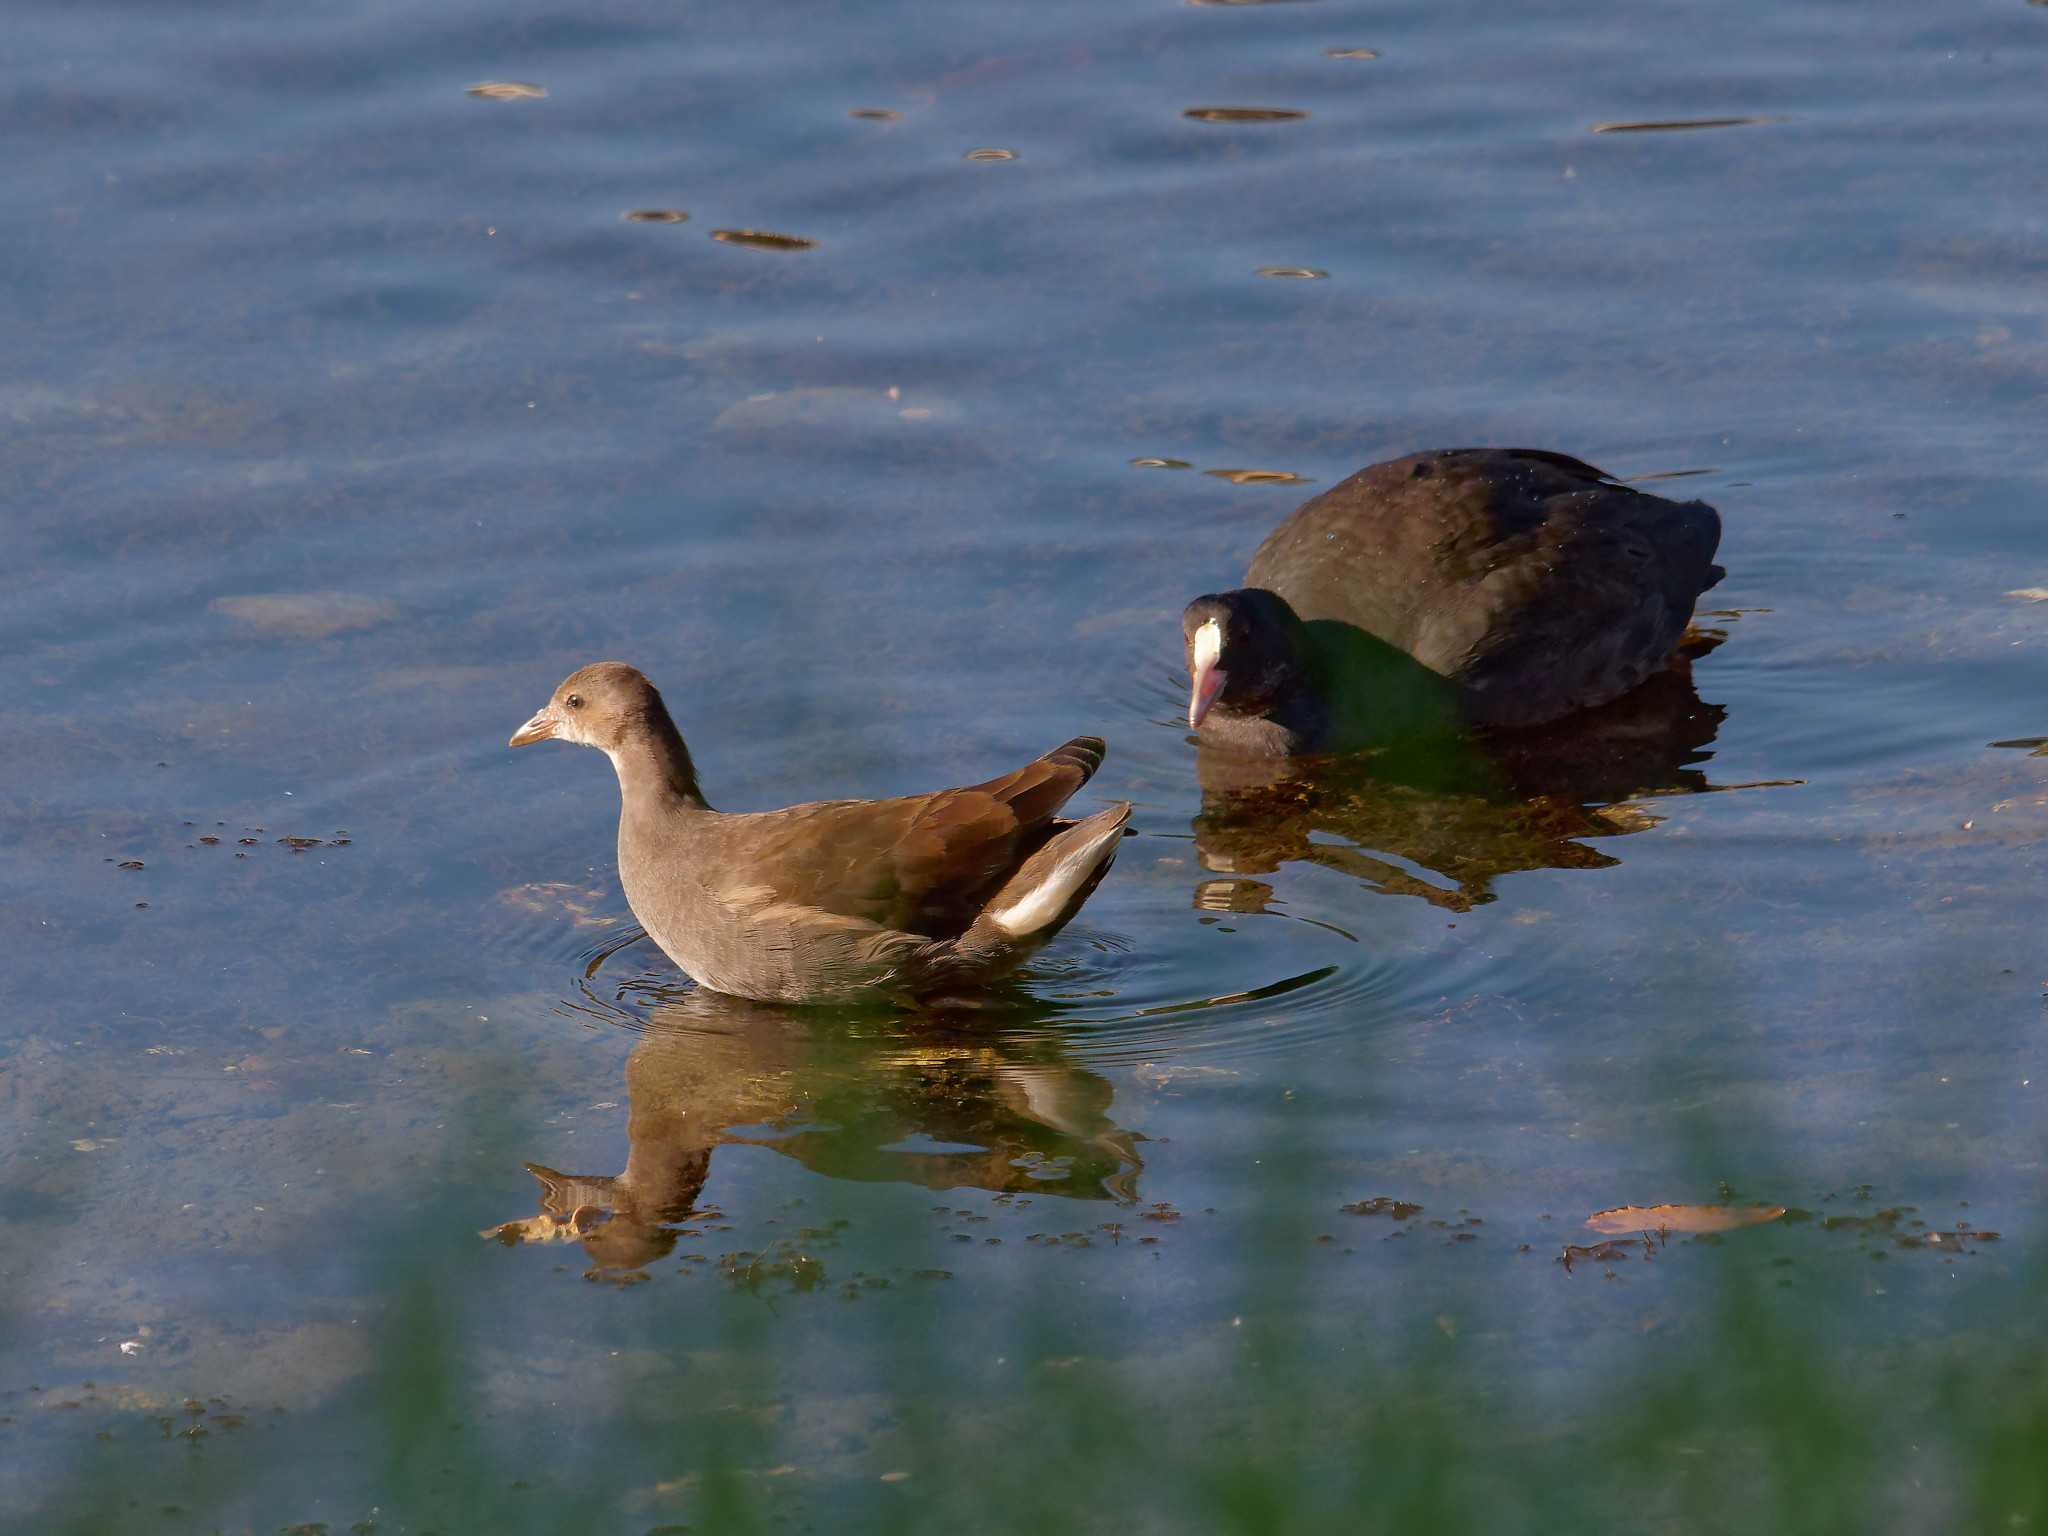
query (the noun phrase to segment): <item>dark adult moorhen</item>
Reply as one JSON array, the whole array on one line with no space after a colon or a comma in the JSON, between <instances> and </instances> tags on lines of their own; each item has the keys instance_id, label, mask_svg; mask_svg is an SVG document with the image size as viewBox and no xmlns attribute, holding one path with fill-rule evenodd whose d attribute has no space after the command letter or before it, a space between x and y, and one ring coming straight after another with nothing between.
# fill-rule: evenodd
<instances>
[{"instance_id":1,"label":"dark adult moorhen","mask_svg":"<svg viewBox=\"0 0 2048 1536\"><path fill-rule=\"evenodd\" d=\"M509 740L512 747L551 738L597 747L612 760L623 794L617 854L622 885L636 918L661 948L702 986L756 1000L813 1003L875 995L928 996L975 986L1013 968L1064 924L1107 871L1131 808L1119 803L1075 822L1054 815L1099 767L1106 749L1099 738L1079 737L1015 771L979 785L886 800L814 802L762 813L720 814L704 802L690 755L657 690L640 671L619 662L599 662L575 671Z\"/></svg>"},{"instance_id":2,"label":"dark adult moorhen","mask_svg":"<svg viewBox=\"0 0 2048 1536\"><path fill-rule=\"evenodd\" d=\"M1697 597L1725 574L1712 560L1720 538L1720 516L1705 502L1677 503L1618 484L1602 471L1562 454L1527 449L1459 449L1421 453L1367 467L1299 508L1264 541L1250 562L1245 589L1197 598L1182 618L1192 690L1188 717L1204 745L1247 756L1279 757L1351 750L1430 728L1537 726L1618 698L1664 667L1691 619Z\"/></svg>"}]
</instances>

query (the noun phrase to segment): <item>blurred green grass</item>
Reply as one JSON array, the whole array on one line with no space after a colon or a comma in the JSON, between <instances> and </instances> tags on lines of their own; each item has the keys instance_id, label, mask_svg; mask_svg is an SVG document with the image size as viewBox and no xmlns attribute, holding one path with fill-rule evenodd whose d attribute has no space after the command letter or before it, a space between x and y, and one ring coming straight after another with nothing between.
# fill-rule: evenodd
<instances>
[{"instance_id":1,"label":"blurred green grass","mask_svg":"<svg viewBox=\"0 0 2048 1536\"><path fill-rule=\"evenodd\" d=\"M1400 1285L1394 1317L1333 1350L1329 1282L1301 1239L1307 1214L1276 1193L1215 1325L1194 1329L1185 1355L1155 1359L1120 1336L1115 1301L1079 1309L1049 1292L976 1330L903 1289L852 1305L831 1289L696 1275L696 1289L586 1287L571 1274L547 1278L563 1310L560 1337L499 1339L468 1301L474 1273L445 1240L422 1227L375 1312L376 1348L368 1381L264 1443L220 1435L168 1465L145 1436L88 1448L7 1521L17 1531L712 1532L1483 1532L1807 1533L2036 1530L2048 1516L2048 1369L2040 1262L1969 1271L1968 1311L1893 1334L1882 1289L1852 1283L1864 1271L1937 1284L1940 1260L1833 1244L1793 1271L1749 1238L1673 1247L1626 1278L1693 1309L1680 1329L1626 1357L1538 1375L1502 1340L1529 1320L1496 1288L1431 1291L1392 1263L1344 1271L1358 1283ZM558 1399L509 1409L479 1361L487 1349L544 1356L583 1349L579 1313L612 1303L650 1306L634 1326L658 1354L668 1307L689 1307L716 1327L716 1344L606 1400L566 1385ZM857 1430L821 1435L801 1411L808 1390L849 1369L890 1384ZM875 1240L910 1264L928 1257L931 1232L908 1220ZM967 1363L998 1347L1024 1365L997 1385ZM1559 1287L1611 1286L1597 1261L1555 1273ZM254 1517L251 1488L276 1505L280 1457L293 1503ZM821 1336L844 1354L813 1364Z\"/></svg>"}]
</instances>

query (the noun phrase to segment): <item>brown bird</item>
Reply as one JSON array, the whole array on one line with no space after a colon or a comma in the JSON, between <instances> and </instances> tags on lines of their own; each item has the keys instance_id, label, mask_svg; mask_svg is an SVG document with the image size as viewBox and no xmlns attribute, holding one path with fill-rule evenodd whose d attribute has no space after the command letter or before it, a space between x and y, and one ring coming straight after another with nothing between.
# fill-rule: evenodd
<instances>
[{"instance_id":1,"label":"brown bird","mask_svg":"<svg viewBox=\"0 0 2048 1536\"><path fill-rule=\"evenodd\" d=\"M1433 728L1535 726L1618 699L1667 665L1701 595L1725 574L1712 560L1720 538L1720 516L1705 502L1676 503L1619 485L1598 469L1565 455L1521 448L1432 451L1369 466L1300 507L1261 544L1248 569L1245 589L1197 598L1183 613L1190 690L1189 721L1205 745L1248 756L1291 756L1350 750Z\"/></svg>"},{"instance_id":2,"label":"brown bird","mask_svg":"<svg viewBox=\"0 0 2048 1536\"><path fill-rule=\"evenodd\" d=\"M630 665L601 661L577 670L509 740L514 747L550 738L596 747L610 757L621 787L618 869L629 904L644 930L681 968L706 988L759 1000L812 1003L872 996L925 997L979 985L1012 969L1065 924L1110 867L1131 810L1119 803L1076 822L1054 815L1093 775L1106 750L1099 738L1079 737L1016 770L978 785L890 799L821 801L761 813L723 814L706 804L688 751L655 686Z\"/></svg>"}]
</instances>

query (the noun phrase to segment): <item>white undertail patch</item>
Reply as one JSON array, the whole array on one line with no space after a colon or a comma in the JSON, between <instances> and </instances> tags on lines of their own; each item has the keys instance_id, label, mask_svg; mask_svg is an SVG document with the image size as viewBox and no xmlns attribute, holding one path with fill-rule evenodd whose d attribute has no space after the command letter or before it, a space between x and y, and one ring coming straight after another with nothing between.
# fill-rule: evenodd
<instances>
[{"instance_id":1,"label":"white undertail patch","mask_svg":"<svg viewBox=\"0 0 2048 1536\"><path fill-rule=\"evenodd\" d=\"M1056 919L1078 889L1106 857L1105 845L1112 850L1122 830L1120 824L1060 857L1049 874L1022 897L992 916L995 923L1013 937L1022 937L1041 929Z\"/></svg>"}]
</instances>

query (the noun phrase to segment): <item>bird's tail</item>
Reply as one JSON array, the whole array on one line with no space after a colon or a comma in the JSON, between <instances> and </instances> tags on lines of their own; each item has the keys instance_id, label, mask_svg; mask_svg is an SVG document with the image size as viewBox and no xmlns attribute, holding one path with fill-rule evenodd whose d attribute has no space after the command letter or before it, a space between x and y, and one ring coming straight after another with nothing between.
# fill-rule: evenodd
<instances>
[{"instance_id":1,"label":"bird's tail","mask_svg":"<svg viewBox=\"0 0 2048 1536\"><path fill-rule=\"evenodd\" d=\"M1032 948L1057 932L1090 894L1112 864L1133 808L1127 803L1118 803L1061 829L1043 845L1004 884L954 946L957 959L969 961L992 959L1008 950Z\"/></svg>"}]
</instances>

